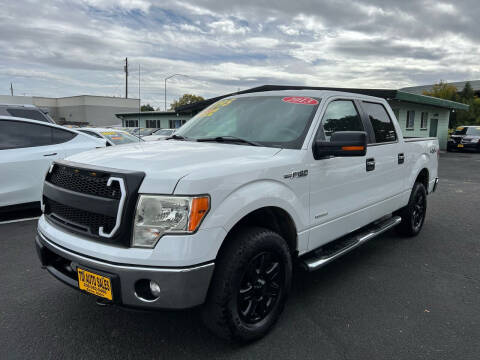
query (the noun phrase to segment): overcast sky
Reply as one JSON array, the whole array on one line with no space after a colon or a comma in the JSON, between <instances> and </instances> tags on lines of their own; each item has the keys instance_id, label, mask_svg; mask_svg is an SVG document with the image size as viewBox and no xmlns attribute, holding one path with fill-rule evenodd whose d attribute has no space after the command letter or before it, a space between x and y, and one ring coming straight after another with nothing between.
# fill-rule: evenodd
<instances>
[{"instance_id":1,"label":"overcast sky","mask_svg":"<svg viewBox=\"0 0 480 360\"><path fill-rule=\"evenodd\" d=\"M9 94L12 81L15 94L58 97L83 94L124 96L123 60L128 56L130 64L130 96L138 97L138 66L141 66L141 102L163 107L163 78L174 73L186 74L190 77L176 77L168 81L168 102L184 93L193 93L207 97L265 84L292 84L318 86L398 88L435 82L439 80L456 81L480 78L480 32L478 25L480 6L478 0L461 0L445 2L430 0L275 0L198 0L194 1L114 0L0 0L0 94Z\"/></svg>"}]
</instances>

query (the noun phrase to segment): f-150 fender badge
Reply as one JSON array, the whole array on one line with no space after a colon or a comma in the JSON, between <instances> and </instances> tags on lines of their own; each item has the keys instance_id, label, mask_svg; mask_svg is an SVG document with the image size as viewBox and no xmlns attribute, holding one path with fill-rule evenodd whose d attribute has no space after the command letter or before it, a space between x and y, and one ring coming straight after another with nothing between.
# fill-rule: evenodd
<instances>
[{"instance_id":1,"label":"f-150 fender badge","mask_svg":"<svg viewBox=\"0 0 480 360\"><path fill-rule=\"evenodd\" d=\"M286 179L292 179L302 177L306 177L308 174L308 170L300 170L302 171L297 171L287 174L286 173L283 177Z\"/></svg>"}]
</instances>

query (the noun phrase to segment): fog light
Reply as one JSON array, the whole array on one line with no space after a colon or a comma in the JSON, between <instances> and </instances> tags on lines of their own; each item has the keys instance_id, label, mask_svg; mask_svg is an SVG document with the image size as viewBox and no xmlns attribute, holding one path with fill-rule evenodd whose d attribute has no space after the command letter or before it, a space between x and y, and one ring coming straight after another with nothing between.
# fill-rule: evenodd
<instances>
[{"instance_id":1,"label":"fog light","mask_svg":"<svg viewBox=\"0 0 480 360\"><path fill-rule=\"evenodd\" d=\"M150 285L150 290L153 296L155 297L159 297L160 295L161 290L159 284L152 280L150 280L149 287Z\"/></svg>"}]
</instances>

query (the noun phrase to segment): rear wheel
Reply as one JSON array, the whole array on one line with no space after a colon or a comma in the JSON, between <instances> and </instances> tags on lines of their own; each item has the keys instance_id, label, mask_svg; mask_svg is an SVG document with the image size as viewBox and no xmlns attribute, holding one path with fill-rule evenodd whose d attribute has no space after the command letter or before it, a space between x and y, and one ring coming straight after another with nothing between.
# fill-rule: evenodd
<instances>
[{"instance_id":1,"label":"rear wheel","mask_svg":"<svg viewBox=\"0 0 480 360\"><path fill-rule=\"evenodd\" d=\"M403 235L410 236L416 236L421 230L425 220L427 205L427 193L423 183L419 182L415 183L411 193L408 205L398 212L402 219L401 223L396 228L397 231Z\"/></svg>"},{"instance_id":2,"label":"rear wheel","mask_svg":"<svg viewBox=\"0 0 480 360\"><path fill-rule=\"evenodd\" d=\"M285 240L278 234L269 230L261 228L245 228L235 233L221 253L217 263L208 298L203 310L203 318L207 327L217 335L223 338L241 341L251 341L260 338L266 334L276 322L282 311L290 288L292 267L290 252Z\"/></svg>"}]
</instances>

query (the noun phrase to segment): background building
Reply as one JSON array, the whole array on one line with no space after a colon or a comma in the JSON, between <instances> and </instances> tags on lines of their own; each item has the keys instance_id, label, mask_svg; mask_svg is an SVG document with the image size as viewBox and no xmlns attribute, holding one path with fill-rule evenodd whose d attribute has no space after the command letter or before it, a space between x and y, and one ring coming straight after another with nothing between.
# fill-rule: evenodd
<instances>
[{"instance_id":1,"label":"background building","mask_svg":"<svg viewBox=\"0 0 480 360\"><path fill-rule=\"evenodd\" d=\"M470 80L472 81L452 82L447 83L454 86L460 91L464 88L466 83L469 82L472 87L473 90L477 96L480 95L480 80ZM429 84L431 85L423 85L419 86L402 88L401 90L410 93L422 95L424 91L432 91L434 84Z\"/></svg>"},{"instance_id":2,"label":"background building","mask_svg":"<svg viewBox=\"0 0 480 360\"><path fill-rule=\"evenodd\" d=\"M171 111L145 111L143 112L134 112L118 113L116 115L121 121L123 127L158 128L177 128L181 126L193 116L191 112L187 113Z\"/></svg>"},{"instance_id":3,"label":"background building","mask_svg":"<svg viewBox=\"0 0 480 360\"><path fill-rule=\"evenodd\" d=\"M84 95L58 98L19 96L12 96L0 95L0 104L29 104L34 105L48 112L51 117L59 124L68 124L98 126L104 126L119 125L121 121L114 115L120 112L135 111L139 109L140 103L140 99Z\"/></svg>"}]
</instances>

